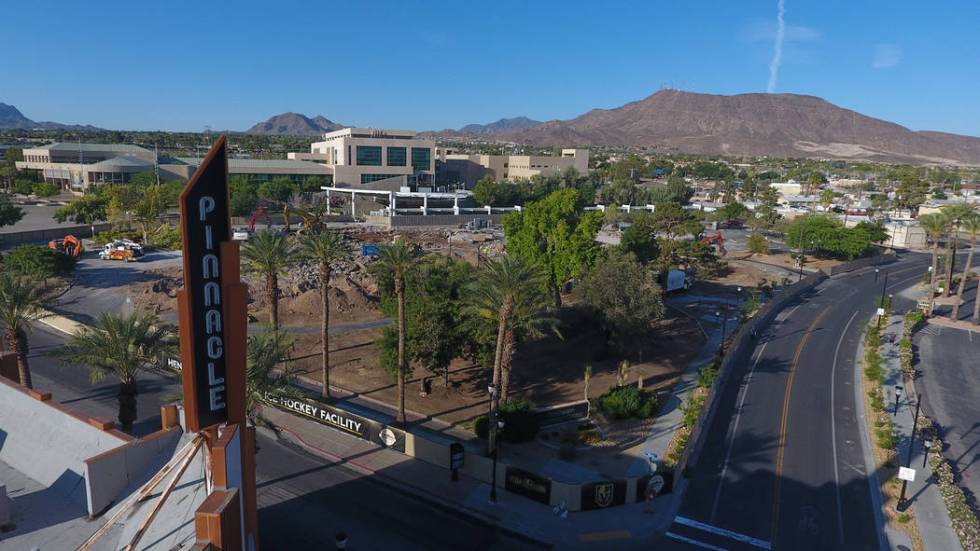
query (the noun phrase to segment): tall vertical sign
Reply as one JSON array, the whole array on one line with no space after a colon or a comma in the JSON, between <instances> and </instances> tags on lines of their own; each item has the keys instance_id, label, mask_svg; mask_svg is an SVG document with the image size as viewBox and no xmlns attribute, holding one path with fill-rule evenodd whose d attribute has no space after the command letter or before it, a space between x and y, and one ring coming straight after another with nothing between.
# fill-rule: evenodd
<instances>
[{"instance_id":1,"label":"tall vertical sign","mask_svg":"<svg viewBox=\"0 0 980 551\"><path fill-rule=\"evenodd\" d=\"M239 278L239 259L237 245L231 239L226 142L223 136L215 143L182 192L179 199L183 244L184 287L178 298L184 402L187 430L194 432L226 422L236 423L244 421L244 378L245 312L240 300L244 290Z\"/></svg>"}]
</instances>

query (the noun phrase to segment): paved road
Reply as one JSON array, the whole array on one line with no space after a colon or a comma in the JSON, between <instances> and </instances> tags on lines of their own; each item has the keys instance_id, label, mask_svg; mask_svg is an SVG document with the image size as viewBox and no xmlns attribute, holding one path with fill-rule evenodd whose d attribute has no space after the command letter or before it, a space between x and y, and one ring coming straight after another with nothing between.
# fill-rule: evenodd
<instances>
[{"instance_id":1,"label":"paved road","mask_svg":"<svg viewBox=\"0 0 980 551\"><path fill-rule=\"evenodd\" d=\"M922 395L923 411L945 428L944 436L949 445L944 454L956 464L961 475L963 484L976 496L980 496L980 387L977 383L977 373L980 355L980 331L961 330L937 326L927 326L916 335L915 344L918 350L916 368L921 374L915 385Z\"/></svg>"},{"instance_id":2,"label":"paved road","mask_svg":"<svg viewBox=\"0 0 980 551\"><path fill-rule=\"evenodd\" d=\"M759 549L879 549L881 525L865 466L864 449L856 412L857 398L854 360L863 325L875 309L884 283L884 272L890 273L887 292L894 293L914 283L922 274L930 259L924 255L905 254L899 263L883 268L878 283L872 270L834 277L785 308L769 331L763 335L750 357L739 363L721 398L720 406L679 513L663 543L669 549ZM896 296L896 308L904 309L915 305Z\"/></svg>"}]
</instances>

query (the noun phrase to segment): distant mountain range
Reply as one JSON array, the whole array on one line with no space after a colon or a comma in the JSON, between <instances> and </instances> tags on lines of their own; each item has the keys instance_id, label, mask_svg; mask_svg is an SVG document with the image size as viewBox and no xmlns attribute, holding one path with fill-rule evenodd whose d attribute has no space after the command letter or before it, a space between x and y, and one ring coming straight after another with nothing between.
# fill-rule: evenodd
<instances>
[{"instance_id":1,"label":"distant mountain range","mask_svg":"<svg viewBox=\"0 0 980 551\"><path fill-rule=\"evenodd\" d=\"M287 112L272 117L249 128L245 133L260 135L292 135L297 136L316 135L346 127L326 118L321 115L311 118L301 114L292 112Z\"/></svg>"},{"instance_id":2,"label":"distant mountain range","mask_svg":"<svg viewBox=\"0 0 980 551\"><path fill-rule=\"evenodd\" d=\"M24 116L16 107L4 103L0 103L0 129L21 129L25 130L42 129L68 129L91 130L100 130L99 128L89 125L71 125L47 121L34 121Z\"/></svg>"},{"instance_id":3,"label":"distant mountain range","mask_svg":"<svg viewBox=\"0 0 980 551\"><path fill-rule=\"evenodd\" d=\"M646 98L612 109L595 109L573 119L550 121L530 128L498 134L497 139L542 146L647 146L671 152L729 155L855 159L890 162L980 164L980 138L932 131L913 131L897 124L873 118L834 105L818 97L790 94L770 94L756 93L725 96L669 90L662 90Z\"/></svg>"}]
</instances>

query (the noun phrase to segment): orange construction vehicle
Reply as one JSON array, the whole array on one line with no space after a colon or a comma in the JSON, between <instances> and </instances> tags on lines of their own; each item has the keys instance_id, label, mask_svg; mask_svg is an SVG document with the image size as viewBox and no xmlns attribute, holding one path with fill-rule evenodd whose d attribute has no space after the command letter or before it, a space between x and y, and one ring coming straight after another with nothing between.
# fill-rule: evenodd
<instances>
[{"instance_id":1,"label":"orange construction vehicle","mask_svg":"<svg viewBox=\"0 0 980 551\"><path fill-rule=\"evenodd\" d=\"M80 257L84 249L81 240L74 236L69 234L63 238L50 241L49 244L49 248L53 249L63 254L76 258Z\"/></svg>"},{"instance_id":2,"label":"orange construction vehicle","mask_svg":"<svg viewBox=\"0 0 980 551\"><path fill-rule=\"evenodd\" d=\"M724 238L720 231L718 231L713 234L705 237L698 242L706 245L710 245L714 244L717 248L720 255L723 256L727 254L727 252L724 246Z\"/></svg>"}]
</instances>

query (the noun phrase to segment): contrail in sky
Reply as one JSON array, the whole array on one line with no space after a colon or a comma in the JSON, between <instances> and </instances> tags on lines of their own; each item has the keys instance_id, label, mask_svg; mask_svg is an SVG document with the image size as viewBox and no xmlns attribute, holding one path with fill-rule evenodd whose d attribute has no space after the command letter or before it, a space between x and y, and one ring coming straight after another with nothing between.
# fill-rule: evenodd
<instances>
[{"instance_id":1,"label":"contrail in sky","mask_svg":"<svg viewBox=\"0 0 980 551\"><path fill-rule=\"evenodd\" d=\"M785 32L784 12L785 12L784 0L778 0L777 29L774 46L773 56L769 66L770 74L767 89L768 93L773 93L775 90L778 74L781 62Z\"/></svg>"}]
</instances>

